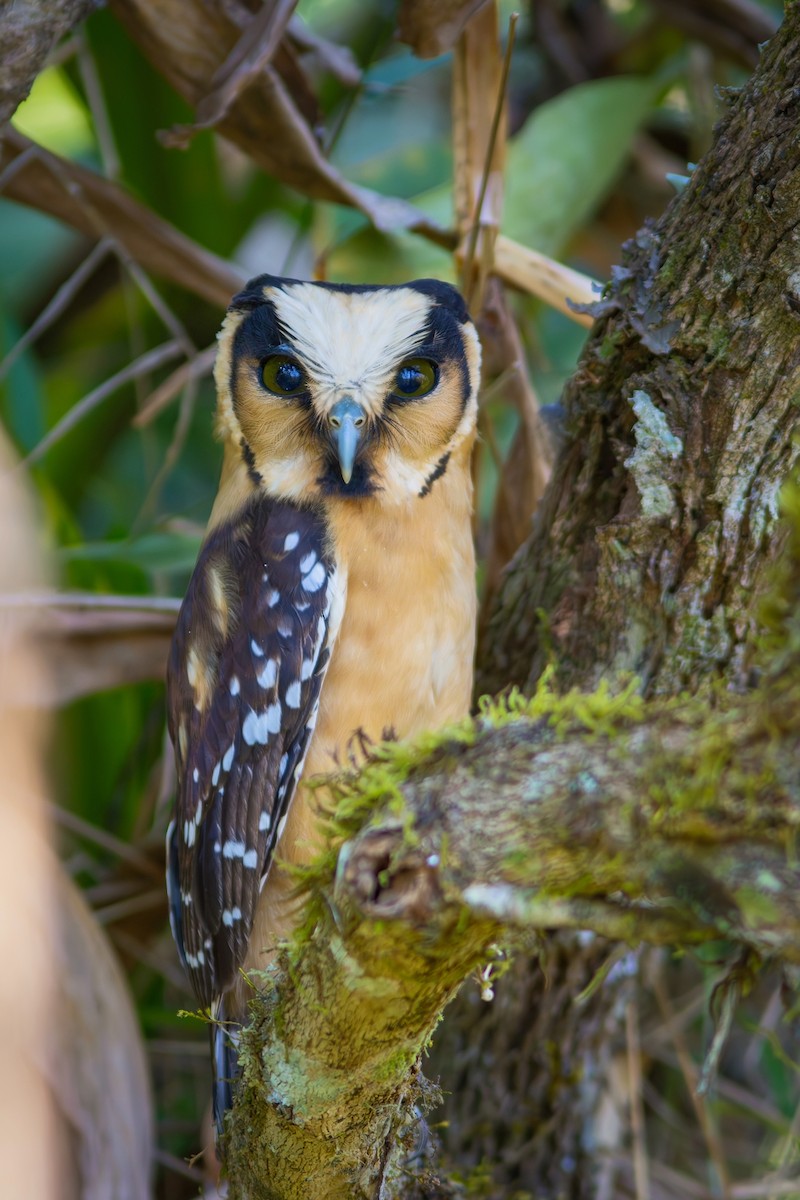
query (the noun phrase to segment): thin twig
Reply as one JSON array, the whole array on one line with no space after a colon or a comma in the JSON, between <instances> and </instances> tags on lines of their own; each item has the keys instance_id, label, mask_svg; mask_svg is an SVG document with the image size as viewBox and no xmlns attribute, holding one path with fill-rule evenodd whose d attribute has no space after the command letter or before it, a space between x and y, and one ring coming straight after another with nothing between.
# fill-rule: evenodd
<instances>
[{"instance_id":1,"label":"thin twig","mask_svg":"<svg viewBox=\"0 0 800 1200\"><path fill-rule=\"evenodd\" d=\"M0 194L14 176L25 168L29 162L37 157L37 147L34 145L30 145L13 159L9 163L0 174Z\"/></svg>"},{"instance_id":2,"label":"thin twig","mask_svg":"<svg viewBox=\"0 0 800 1200\"><path fill-rule=\"evenodd\" d=\"M664 1020L671 1033L673 1043L692 1104L704 1137L709 1156L715 1168L722 1195L726 1200L730 1200L730 1181L722 1147L717 1131L714 1127L706 1102L697 1093L698 1071L692 1060L683 1034L674 1021L674 1015L669 997L664 986L663 978L660 971L655 970L652 977L652 987Z\"/></svg>"},{"instance_id":3,"label":"thin twig","mask_svg":"<svg viewBox=\"0 0 800 1200\"><path fill-rule=\"evenodd\" d=\"M150 395L132 421L133 428L143 428L151 423L169 404L177 396L190 380L203 378L212 371L217 352L216 341L177 368Z\"/></svg>"},{"instance_id":4,"label":"thin twig","mask_svg":"<svg viewBox=\"0 0 800 1200\"><path fill-rule=\"evenodd\" d=\"M60 826L92 842L128 863L142 873L152 878L161 878L162 868L136 849L107 831L96 826L75 813L51 804L49 808L53 819Z\"/></svg>"},{"instance_id":5,"label":"thin twig","mask_svg":"<svg viewBox=\"0 0 800 1200\"><path fill-rule=\"evenodd\" d=\"M94 914L100 925L107 925L134 915L163 906L166 908L166 892L163 886L140 892L138 896L94 910Z\"/></svg>"},{"instance_id":6,"label":"thin twig","mask_svg":"<svg viewBox=\"0 0 800 1200\"><path fill-rule=\"evenodd\" d=\"M482 212L487 190L493 156L505 103L505 97L519 14L513 12L509 18L507 44L501 70L501 74L483 168L480 187L469 238L463 273L465 293L468 307L471 307L472 295L474 288L471 277L480 226Z\"/></svg>"},{"instance_id":7,"label":"thin twig","mask_svg":"<svg viewBox=\"0 0 800 1200\"><path fill-rule=\"evenodd\" d=\"M190 1165L183 1160L161 1148L157 1146L153 1152L154 1161L166 1169L184 1177L196 1184L202 1185L206 1183L206 1177L203 1171Z\"/></svg>"},{"instance_id":8,"label":"thin twig","mask_svg":"<svg viewBox=\"0 0 800 1200\"><path fill-rule=\"evenodd\" d=\"M116 928L110 931L114 945L127 955L136 959L169 982L180 991L188 992L188 982L186 976L178 964L177 956L171 941L173 955L167 960L164 955L145 946L121 928ZM206 1042L205 1049L207 1055L208 1047Z\"/></svg>"},{"instance_id":9,"label":"thin twig","mask_svg":"<svg viewBox=\"0 0 800 1200\"><path fill-rule=\"evenodd\" d=\"M170 340L144 353L77 402L28 455L22 462L22 467L29 467L38 461L85 417L104 400L124 385L134 380L143 374L175 358L182 352L182 347L177 340Z\"/></svg>"},{"instance_id":10,"label":"thin twig","mask_svg":"<svg viewBox=\"0 0 800 1200\"><path fill-rule=\"evenodd\" d=\"M626 1006L626 1034L628 1079L630 1102L631 1129L633 1141L633 1160L636 1195L637 1200L649 1200L650 1189L642 1094L643 1086L641 1063L641 1049L639 1031L638 1006L635 999L631 999Z\"/></svg>"},{"instance_id":11,"label":"thin twig","mask_svg":"<svg viewBox=\"0 0 800 1200\"><path fill-rule=\"evenodd\" d=\"M173 434L162 463L151 484L131 528L132 533L137 532L154 513L160 492L165 482L176 463L185 444L191 425L199 384L197 378L190 377L184 389Z\"/></svg>"},{"instance_id":12,"label":"thin twig","mask_svg":"<svg viewBox=\"0 0 800 1200\"><path fill-rule=\"evenodd\" d=\"M18 592L3 594L0 598L0 610L7 608L58 608L67 609L72 608L102 610L120 610L136 612L150 612L174 615L180 610L181 600L177 598L149 596L133 596L74 591L65 592L44 590Z\"/></svg>"},{"instance_id":13,"label":"thin twig","mask_svg":"<svg viewBox=\"0 0 800 1200\"><path fill-rule=\"evenodd\" d=\"M64 312L80 289L115 245L111 239L103 237L95 246L84 260L59 288L51 300L40 313L28 330L23 334L0 363L0 379L4 378L21 354Z\"/></svg>"},{"instance_id":14,"label":"thin twig","mask_svg":"<svg viewBox=\"0 0 800 1200\"><path fill-rule=\"evenodd\" d=\"M112 180L118 181L121 173L121 166L105 99L94 59L83 31L79 29L75 33L74 37L77 44L77 56L78 66L92 118L103 165L103 173Z\"/></svg>"},{"instance_id":15,"label":"thin twig","mask_svg":"<svg viewBox=\"0 0 800 1200\"><path fill-rule=\"evenodd\" d=\"M197 355L197 348L188 334L184 325L161 296L144 270L127 252L119 243L117 249L121 261L135 283L176 341L178 341L188 358Z\"/></svg>"}]
</instances>

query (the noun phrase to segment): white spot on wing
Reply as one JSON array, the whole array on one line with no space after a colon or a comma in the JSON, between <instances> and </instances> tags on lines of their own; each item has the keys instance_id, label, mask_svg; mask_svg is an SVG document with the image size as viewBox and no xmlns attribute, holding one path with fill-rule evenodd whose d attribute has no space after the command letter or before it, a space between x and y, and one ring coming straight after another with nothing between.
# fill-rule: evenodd
<instances>
[{"instance_id":1,"label":"white spot on wing","mask_svg":"<svg viewBox=\"0 0 800 1200\"><path fill-rule=\"evenodd\" d=\"M291 708L297 709L300 705L301 695L301 686L299 681L293 681L286 690L285 699L286 705Z\"/></svg>"},{"instance_id":2,"label":"white spot on wing","mask_svg":"<svg viewBox=\"0 0 800 1200\"><path fill-rule=\"evenodd\" d=\"M274 607L280 600L280 594L277 590L273 589L269 593L267 597L267 606L270 608Z\"/></svg>"},{"instance_id":3,"label":"white spot on wing","mask_svg":"<svg viewBox=\"0 0 800 1200\"><path fill-rule=\"evenodd\" d=\"M308 574L303 578L302 585L303 589L308 593L312 593L318 591L322 586L326 579L326 571L324 565L319 561Z\"/></svg>"},{"instance_id":4,"label":"white spot on wing","mask_svg":"<svg viewBox=\"0 0 800 1200\"><path fill-rule=\"evenodd\" d=\"M224 858L230 859L243 857L246 851L246 847L244 842L233 840L229 840L224 843L222 853Z\"/></svg>"},{"instance_id":5,"label":"white spot on wing","mask_svg":"<svg viewBox=\"0 0 800 1200\"><path fill-rule=\"evenodd\" d=\"M229 690L231 695L234 696L238 695L240 691L240 682L237 675L231 677L229 685Z\"/></svg>"},{"instance_id":6,"label":"white spot on wing","mask_svg":"<svg viewBox=\"0 0 800 1200\"><path fill-rule=\"evenodd\" d=\"M212 777L212 786L215 787L217 786L219 780L221 768L221 763L222 762L218 761L215 766L213 770Z\"/></svg>"},{"instance_id":7,"label":"white spot on wing","mask_svg":"<svg viewBox=\"0 0 800 1200\"><path fill-rule=\"evenodd\" d=\"M242 724L242 735L247 745L266 744L268 739L268 713L257 714L254 710L250 709Z\"/></svg>"},{"instance_id":8,"label":"white spot on wing","mask_svg":"<svg viewBox=\"0 0 800 1200\"><path fill-rule=\"evenodd\" d=\"M250 869L255 869L257 865L258 859L257 851L254 849L249 849L243 856L243 867Z\"/></svg>"},{"instance_id":9,"label":"white spot on wing","mask_svg":"<svg viewBox=\"0 0 800 1200\"><path fill-rule=\"evenodd\" d=\"M256 678L260 686L265 689L273 687L277 679L277 673L278 665L277 660L270 658L265 663L261 670L257 674Z\"/></svg>"},{"instance_id":10,"label":"white spot on wing","mask_svg":"<svg viewBox=\"0 0 800 1200\"><path fill-rule=\"evenodd\" d=\"M300 674L301 681L305 681L309 679L313 672L315 663L313 659L309 658L303 660L301 667L301 676Z\"/></svg>"},{"instance_id":11,"label":"white spot on wing","mask_svg":"<svg viewBox=\"0 0 800 1200\"><path fill-rule=\"evenodd\" d=\"M229 772L232 766L235 748L235 742L232 742L225 754L222 760L222 767L225 772Z\"/></svg>"},{"instance_id":12,"label":"white spot on wing","mask_svg":"<svg viewBox=\"0 0 800 1200\"><path fill-rule=\"evenodd\" d=\"M312 551L301 559L300 564L300 572L304 575L311 571L317 561L317 557L316 553Z\"/></svg>"},{"instance_id":13,"label":"white spot on wing","mask_svg":"<svg viewBox=\"0 0 800 1200\"><path fill-rule=\"evenodd\" d=\"M277 829L277 835L276 839L278 842L281 838L285 828L287 817L285 813L279 823Z\"/></svg>"},{"instance_id":14,"label":"white spot on wing","mask_svg":"<svg viewBox=\"0 0 800 1200\"><path fill-rule=\"evenodd\" d=\"M277 702L268 707L264 715L263 713L267 732L275 734L279 732L281 727L281 704ZM266 736L264 739L266 743Z\"/></svg>"},{"instance_id":15,"label":"white spot on wing","mask_svg":"<svg viewBox=\"0 0 800 1200\"><path fill-rule=\"evenodd\" d=\"M194 782L197 783L199 782L199 770L196 766L193 771L192 777Z\"/></svg>"},{"instance_id":16,"label":"white spot on wing","mask_svg":"<svg viewBox=\"0 0 800 1200\"><path fill-rule=\"evenodd\" d=\"M223 925L230 927L237 921L241 919L241 909L237 906L231 910L225 909L222 914L222 919Z\"/></svg>"},{"instance_id":17,"label":"white spot on wing","mask_svg":"<svg viewBox=\"0 0 800 1200\"><path fill-rule=\"evenodd\" d=\"M269 811L263 810L260 815L258 829L262 832L266 831L270 828L271 822L271 816Z\"/></svg>"},{"instance_id":18,"label":"white spot on wing","mask_svg":"<svg viewBox=\"0 0 800 1200\"><path fill-rule=\"evenodd\" d=\"M263 649L260 645L255 639L251 639L250 645L252 653L256 657L263 657L264 653Z\"/></svg>"},{"instance_id":19,"label":"white spot on wing","mask_svg":"<svg viewBox=\"0 0 800 1200\"><path fill-rule=\"evenodd\" d=\"M299 533L296 532L287 533L284 543L284 551L289 552L295 550L299 543L300 539Z\"/></svg>"}]
</instances>

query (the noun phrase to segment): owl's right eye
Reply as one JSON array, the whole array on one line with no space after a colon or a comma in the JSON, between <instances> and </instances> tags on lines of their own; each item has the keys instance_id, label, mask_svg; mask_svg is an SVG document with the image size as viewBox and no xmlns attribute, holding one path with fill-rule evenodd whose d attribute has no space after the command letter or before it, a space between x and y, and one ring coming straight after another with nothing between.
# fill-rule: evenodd
<instances>
[{"instance_id":1,"label":"owl's right eye","mask_svg":"<svg viewBox=\"0 0 800 1200\"><path fill-rule=\"evenodd\" d=\"M305 375L299 364L293 359L285 355L273 355L264 362L261 369L261 380L266 389L276 395L286 397L296 396L304 390L306 384Z\"/></svg>"}]
</instances>

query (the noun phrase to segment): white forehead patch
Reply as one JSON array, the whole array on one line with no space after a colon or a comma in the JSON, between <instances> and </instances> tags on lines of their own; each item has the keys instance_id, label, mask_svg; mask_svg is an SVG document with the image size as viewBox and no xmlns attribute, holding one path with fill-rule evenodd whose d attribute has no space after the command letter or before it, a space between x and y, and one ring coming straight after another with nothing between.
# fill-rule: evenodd
<instances>
[{"instance_id":1,"label":"white forehead patch","mask_svg":"<svg viewBox=\"0 0 800 1200\"><path fill-rule=\"evenodd\" d=\"M433 302L432 298L410 288L382 289L360 293L337 292L306 282L267 289L279 319L315 385L317 403L324 411L345 393L356 393L359 401L376 414L381 410L386 391L401 360L411 355L426 338L426 324Z\"/></svg>"}]
</instances>

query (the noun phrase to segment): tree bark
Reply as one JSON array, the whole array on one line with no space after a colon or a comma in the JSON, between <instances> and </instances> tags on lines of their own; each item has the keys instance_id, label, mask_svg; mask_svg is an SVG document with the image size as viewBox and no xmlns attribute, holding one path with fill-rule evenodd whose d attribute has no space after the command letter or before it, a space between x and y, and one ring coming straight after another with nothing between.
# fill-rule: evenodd
<instances>
[{"instance_id":1,"label":"tree bark","mask_svg":"<svg viewBox=\"0 0 800 1200\"><path fill-rule=\"evenodd\" d=\"M550 662L563 686L591 687L602 677L633 670L650 696L702 691L712 704L725 688L745 689L752 681L762 591L782 544L776 518L778 490L796 464L797 316L792 304L800 157L794 135L798 57L797 6L790 5L782 29L763 53L759 70L719 123L714 146L662 218L624 248L623 264L597 309L599 318L565 396L569 438L526 542L510 566L484 628L478 659L478 692L491 692L515 683L530 689ZM614 950L609 942L561 935L548 941L544 969L518 957L490 1006L480 1004L470 990L459 996L437 1036L430 1066L445 1088L443 1141L452 1160L469 1166L492 1160L495 1195L523 1187L539 1197L593 1197L603 1192L598 1153L604 1085L623 1037L620 1016L631 981L620 971L576 1011L564 1004L595 976ZM453 1069L460 1062L482 1063L480 1072ZM520 1045L530 1050L520 1068Z\"/></svg>"},{"instance_id":2,"label":"tree bark","mask_svg":"<svg viewBox=\"0 0 800 1200\"><path fill-rule=\"evenodd\" d=\"M761 602L784 539L777 523L778 491L798 460L793 434L800 370L797 333L796 214L800 209L800 146L794 136L800 99L797 9L793 4L751 82L731 103L711 151L663 218L629 244L566 397L569 438L529 537L503 580L480 652L479 687L488 692L515 682L531 690L549 662L559 686L592 689L603 679L635 672L648 705L622 732L596 731L594 744L568 720L561 734L526 720L438 750L427 766L412 761L409 784L383 778L399 813L393 840L380 824L341 826L339 868L327 890L318 876L317 933L274 971L247 1040L246 1086L233 1114L228 1147L233 1196L281 1196L302 1195L445 1195L448 1188L434 1173L410 1183L402 1158L420 1051L461 975L472 971L510 929L585 928L615 940L690 940L723 932L758 953L797 959L797 919L784 848L794 819L792 719L768 706L769 688L744 696L757 680ZM463 1091L451 1103L505 1095L508 1102L447 1142L454 1157L468 1164L492 1146L505 1163L493 1196L521 1183L539 1197L594 1195L598 1171L587 1165L620 996L618 984L605 983L581 1009L564 1005L608 957L611 944L598 937L548 941L548 980L527 962L504 980L480 1021L444 1022L461 1032L442 1044L462 1062ZM288 1148L294 1138L310 1140L294 1160ZM670 706L665 698L690 692L699 698ZM379 1037L361 1036L374 1019ZM780 604L797 604L790 588ZM594 1060L592 1079L579 1069Z\"/></svg>"},{"instance_id":3,"label":"tree bark","mask_svg":"<svg viewBox=\"0 0 800 1200\"><path fill-rule=\"evenodd\" d=\"M45 64L47 57L61 38L78 24L99 4L99 0L4 0L0 7L0 142L4 127L19 105L28 95L35 79Z\"/></svg>"},{"instance_id":4,"label":"tree bark","mask_svg":"<svg viewBox=\"0 0 800 1200\"><path fill-rule=\"evenodd\" d=\"M773 538L779 489L798 458L793 440L800 373L800 274L797 268L800 148L794 135L800 106L800 48L797 7L791 4L782 29L764 50L760 67L719 125L714 146L660 220L626 246L623 263L597 310L598 320L564 398L570 437L527 542L508 571L480 650L478 691L493 692L514 682L529 687L552 659L565 683L590 686L610 671L635 671L649 694L674 694L722 677L739 686L747 684L748 655L765 574L778 549Z\"/></svg>"},{"instance_id":5,"label":"tree bark","mask_svg":"<svg viewBox=\"0 0 800 1200\"><path fill-rule=\"evenodd\" d=\"M624 943L690 944L722 936L756 955L800 963L800 869L791 851L800 818L800 779L795 771L800 740L800 639L784 638L781 671L748 697L732 697L720 713L702 701L645 703L634 692L555 695L542 686L531 702L496 706L426 750L400 746L379 750L361 774L335 784L328 853L302 877L309 899L305 930L266 977L267 988L253 999L254 1024L245 1037L245 1084L233 1114L228 1141L232 1195L280 1200L408 1195L403 1178L414 1105L425 1102L418 1075L420 1057L457 985L493 957L493 944L519 941L519 934L562 928L593 931ZM779 608L794 613L800 594L800 524ZM422 1172L411 1194L439 1194L441 1183ZM568 955L560 966L575 984Z\"/></svg>"}]
</instances>

